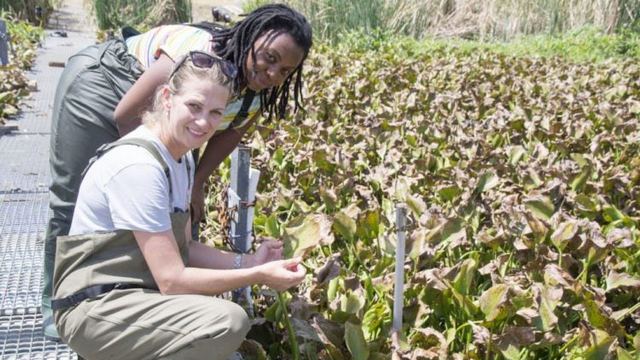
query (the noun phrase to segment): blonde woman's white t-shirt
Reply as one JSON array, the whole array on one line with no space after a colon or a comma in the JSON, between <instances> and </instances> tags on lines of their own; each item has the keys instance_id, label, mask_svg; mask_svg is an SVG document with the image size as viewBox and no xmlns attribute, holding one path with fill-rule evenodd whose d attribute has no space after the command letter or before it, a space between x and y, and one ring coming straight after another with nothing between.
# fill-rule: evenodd
<instances>
[{"instance_id":1,"label":"blonde woman's white t-shirt","mask_svg":"<svg viewBox=\"0 0 640 360\"><path fill-rule=\"evenodd\" d=\"M141 147L133 145L122 145L114 148L104 154L90 167L81 184L70 230L70 235L120 230L131 230L151 232L163 232L171 229L170 213L176 210L185 211L189 209L192 181L194 173L194 162L190 152L177 161L172 158L167 148L146 126L142 125L124 138L141 138L152 142L162 156L169 168L173 193L171 200L169 193L169 182L161 165L150 152Z\"/></svg>"}]
</instances>

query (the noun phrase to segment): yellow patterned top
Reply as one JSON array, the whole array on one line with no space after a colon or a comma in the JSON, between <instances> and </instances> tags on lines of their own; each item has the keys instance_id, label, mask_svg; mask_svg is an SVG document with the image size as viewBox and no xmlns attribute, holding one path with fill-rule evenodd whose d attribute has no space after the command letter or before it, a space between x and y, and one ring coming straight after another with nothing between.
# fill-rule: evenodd
<instances>
[{"instance_id":1,"label":"yellow patterned top","mask_svg":"<svg viewBox=\"0 0 640 360\"><path fill-rule=\"evenodd\" d=\"M178 24L176 25L165 25L154 28L144 33L135 36L129 37L126 41L128 52L136 58L145 70L151 66L159 57L163 53L175 61L180 57L191 51L195 50L211 52L211 34L206 30L187 25ZM223 120L217 130L220 131L228 128L240 109L243 101L243 92L239 96L231 100L228 104L224 115ZM234 126L235 128L244 126L261 108L261 103L259 93L254 98L248 112L249 114L243 122Z\"/></svg>"}]
</instances>

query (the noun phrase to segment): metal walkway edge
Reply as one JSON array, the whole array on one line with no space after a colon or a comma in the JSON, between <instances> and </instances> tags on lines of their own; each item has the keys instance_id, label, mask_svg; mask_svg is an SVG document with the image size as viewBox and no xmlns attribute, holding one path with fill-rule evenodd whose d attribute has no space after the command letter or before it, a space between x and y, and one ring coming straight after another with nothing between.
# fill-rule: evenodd
<instances>
[{"instance_id":1,"label":"metal walkway edge","mask_svg":"<svg viewBox=\"0 0 640 360\"><path fill-rule=\"evenodd\" d=\"M91 25L85 24L87 17L81 0L67 0L62 7L53 14L50 24L52 29L46 31L46 36L38 50L36 62L28 77L37 81L38 90L21 106L22 112L17 119L19 130L0 136L0 359L76 359L76 355L65 345L45 340L42 334L42 318L40 308L43 256L43 241L48 215L48 187L50 181L48 159L50 132L50 115L56 87L62 68L48 66L52 62L64 62L71 55L96 41ZM69 37L56 37L55 30L64 30Z\"/></svg>"}]
</instances>

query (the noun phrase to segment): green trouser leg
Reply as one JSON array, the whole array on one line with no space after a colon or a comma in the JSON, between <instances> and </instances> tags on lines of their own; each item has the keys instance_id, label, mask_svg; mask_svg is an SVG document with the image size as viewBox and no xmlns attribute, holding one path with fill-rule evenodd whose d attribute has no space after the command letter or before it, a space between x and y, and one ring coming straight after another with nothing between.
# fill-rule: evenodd
<instances>
[{"instance_id":1,"label":"green trouser leg","mask_svg":"<svg viewBox=\"0 0 640 360\"><path fill-rule=\"evenodd\" d=\"M113 112L121 98L140 74L134 59L126 53L126 47L120 43L106 43L87 48L69 59L57 86L52 115L50 151L50 170L52 182L50 188L50 205L51 213L45 238L42 305L43 322L45 335L50 338L58 338L53 323L50 303L52 294L52 284L56 246L56 237L68 234L79 187L82 179L82 172L100 145L117 140L119 136L113 117Z\"/></svg>"}]
</instances>

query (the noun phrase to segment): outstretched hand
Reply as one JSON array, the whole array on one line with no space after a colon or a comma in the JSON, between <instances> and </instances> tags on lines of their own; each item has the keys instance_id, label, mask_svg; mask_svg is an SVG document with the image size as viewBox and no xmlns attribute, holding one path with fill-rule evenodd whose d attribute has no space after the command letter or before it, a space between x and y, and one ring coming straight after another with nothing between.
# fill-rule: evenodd
<instances>
[{"instance_id":1,"label":"outstretched hand","mask_svg":"<svg viewBox=\"0 0 640 360\"><path fill-rule=\"evenodd\" d=\"M306 274L306 270L300 263L302 258L293 258L295 259L278 260L265 263L260 266L263 279L262 283L265 285L278 291L283 291L291 287L298 285L304 278Z\"/></svg>"}]
</instances>

